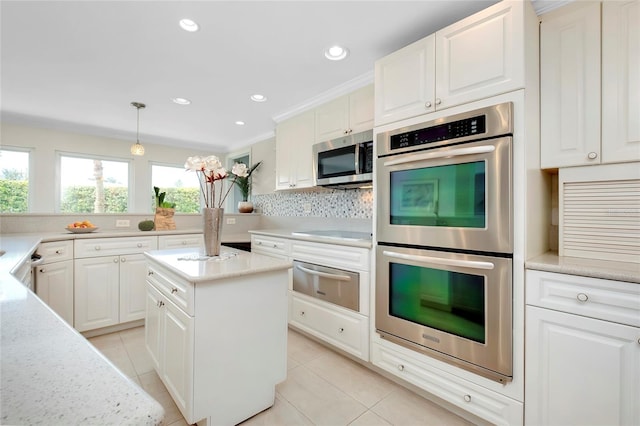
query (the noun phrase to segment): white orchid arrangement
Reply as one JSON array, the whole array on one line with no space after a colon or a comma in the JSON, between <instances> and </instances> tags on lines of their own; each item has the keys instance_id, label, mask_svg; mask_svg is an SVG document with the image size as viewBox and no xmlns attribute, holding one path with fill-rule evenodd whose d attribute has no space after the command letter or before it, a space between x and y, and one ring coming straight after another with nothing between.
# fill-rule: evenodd
<instances>
[{"instance_id":1,"label":"white orchid arrangement","mask_svg":"<svg viewBox=\"0 0 640 426\"><path fill-rule=\"evenodd\" d=\"M224 186L223 180L229 176L229 172L225 169L217 156L212 155L207 157L195 156L187 158L185 165L186 170L196 172L199 180L201 190L206 207L209 208L216 207L221 208L231 189L238 179L246 177L250 174L246 164L240 163L235 163L231 172L233 179L223 196ZM220 191L217 206L216 203L216 181L220 181L219 186Z\"/></svg>"}]
</instances>

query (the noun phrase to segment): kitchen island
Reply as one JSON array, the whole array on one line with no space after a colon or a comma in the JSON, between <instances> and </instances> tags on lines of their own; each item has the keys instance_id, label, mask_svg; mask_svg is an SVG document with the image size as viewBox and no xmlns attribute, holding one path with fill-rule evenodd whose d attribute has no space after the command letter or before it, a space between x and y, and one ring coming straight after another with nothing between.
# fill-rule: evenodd
<instances>
[{"instance_id":1,"label":"kitchen island","mask_svg":"<svg viewBox=\"0 0 640 426\"><path fill-rule=\"evenodd\" d=\"M145 253L148 263L145 341L156 371L188 423L199 423L227 425L237 424L273 405L275 400L275 386L286 379L287 311L287 295L291 262L223 247L220 256L208 258L198 249L153 250Z\"/></svg>"}]
</instances>

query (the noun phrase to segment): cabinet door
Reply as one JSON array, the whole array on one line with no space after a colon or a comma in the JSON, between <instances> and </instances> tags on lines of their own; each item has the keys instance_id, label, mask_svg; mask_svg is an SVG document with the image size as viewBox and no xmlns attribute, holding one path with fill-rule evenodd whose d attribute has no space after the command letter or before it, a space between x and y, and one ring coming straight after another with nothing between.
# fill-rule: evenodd
<instances>
[{"instance_id":1,"label":"cabinet door","mask_svg":"<svg viewBox=\"0 0 640 426\"><path fill-rule=\"evenodd\" d=\"M541 69L540 74L541 88L541 168L551 168L600 163L600 6L599 2L577 2L542 17L540 33Z\"/></svg>"},{"instance_id":2,"label":"cabinet door","mask_svg":"<svg viewBox=\"0 0 640 426\"><path fill-rule=\"evenodd\" d=\"M163 327L161 342L163 350L163 360L162 377L163 381L176 404L190 425L199 419L192 419L193 405L193 382L194 366L193 362L194 344L193 336L194 332L193 325L194 318L189 316L171 302L165 299Z\"/></svg>"},{"instance_id":3,"label":"cabinet door","mask_svg":"<svg viewBox=\"0 0 640 426\"><path fill-rule=\"evenodd\" d=\"M146 309L145 324L144 328L145 332L145 345L152 361L157 374L162 375L161 369L162 361L162 334L164 315L164 310L160 303L163 299L162 294L149 283L146 283Z\"/></svg>"},{"instance_id":4,"label":"cabinet door","mask_svg":"<svg viewBox=\"0 0 640 426\"><path fill-rule=\"evenodd\" d=\"M315 142L321 142L344 136L349 133L349 96L343 96L320 106L315 109Z\"/></svg>"},{"instance_id":5,"label":"cabinet door","mask_svg":"<svg viewBox=\"0 0 640 426\"><path fill-rule=\"evenodd\" d=\"M446 108L504 93L524 87L524 63L523 50L524 42L523 13L523 2L506 1L495 5L447 27L436 33L436 94L435 99L436 109Z\"/></svg>"},{"instance_id":6,"label":"cabinet door","mask_svg":"<svg viewBox=\"0 0 640 426\"><path fill-rule=\"evenodd\" d=\"M603 2L602 9L602 162L613 162L640 161L640 0L627 1Z\"/></svg>"},{"instance_id":7,"label":"cabinet door","mask_svg":"<svg viewBox=\"0 0 640 426\"><path fill-rule=\"evenodd\" d=\"M527 306L526 347L526 388L525 425L625 425L640 424L640 355L640 329L632 327L531 306Z\"/></svg>"},{"instance_id":8,"label":"cabinet door","mask_svg":"<svg viewBox=\"0 0 640 426\"><path fill-rule=\"evenodd\" d=\"M119 320L122 323L145 318L145 307L146 293L145 286L147 271L147 263L143 254L136 255L130 255L120 256L119 287L120 300L119 305L120 309Z\"/></svg>"},{"instance_id":9,"label":"cabinet door","mask_svg":"<svg viewBox=\"0 0 640 426\"><path fill-rule=\"evenodd\" d=\"M353 134L372 129L374 122L374 89L373 85L368 85L350 94L349 99L349 128Z\"/></svg>"},{"instance_id":10,"label":"cabinet door","mask_svg":"<svg viewBox=\"0 0 640 426\"><path fill-rule=\"evenodd\" d=\"M295 122L290 119L279 124L276 129L276 190L291 189L295 181L295 177L292 172L292 160L294 157L293 149L295 141Z\"/></svg>"},{"instance_id":11,"label":"cabinet door","mask_svg":"<svg viewBox=\"0 0 640 426\"><path fill-rule=\"evenodd\" d=\"M42 265L36 269L36 293L48 306L65 320L69 324L73 326L74 287L73 264L72 260L65 261Z\"/></svg>"},{"instance_id":12,"label":"cabinet door","mask_svg":"<svg viewBox=\"0 0 640 426\"><path fill-rule=\"evenodd\" d=\"M434 111L435 85L435 35L431 35L405 47L375 62L375 125L377 126Z\"/></svg>"},{"instance_id":13,"label":"cabinet door","mask_svg":"<svg viewBox=\"0 0 640 426\"><path fill-rule=\"evenodd\" d=\"M76 259L74 266L75 285L74 292L74 327L79 331L85 331L113 325L119 323L119 256L114 256L93 258Z\"/></svg>"}]
</instances>

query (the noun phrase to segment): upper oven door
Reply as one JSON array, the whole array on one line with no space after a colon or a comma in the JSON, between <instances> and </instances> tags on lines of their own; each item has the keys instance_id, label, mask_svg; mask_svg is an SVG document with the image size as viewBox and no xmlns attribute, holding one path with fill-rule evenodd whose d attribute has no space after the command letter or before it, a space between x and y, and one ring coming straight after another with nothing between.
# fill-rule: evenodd
<instances>
[{"instance_id":1,"label":"upper oven door","mask_svg":"<svg viewBox=\"0 0 640 426\"><path fill-rule=\"evenodd\" d=\"M377 239L381 242L431 247L501 253L513 253L512 210L512 136L497 138L378 158L377 163L378 212L377 227Z\"/></svg>"}]
</instances>

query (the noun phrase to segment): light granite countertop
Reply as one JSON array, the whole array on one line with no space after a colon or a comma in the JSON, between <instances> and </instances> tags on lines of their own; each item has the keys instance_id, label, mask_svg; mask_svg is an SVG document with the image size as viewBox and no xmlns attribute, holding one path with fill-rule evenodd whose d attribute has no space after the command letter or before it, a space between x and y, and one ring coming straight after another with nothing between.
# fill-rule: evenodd
<instances>
[{"instance_id":1,"label":"light granite countertop","mask_svg":"<svg viewBox=\"0 0 640 426\"><path fill-rule=\"evenodd\" d=\"M327 236L303 235L298 232L304 233L304 231L287 229L282 229L270 229L250 230L249 233L255 235L261 235L282 238L315 242L330 244L368 248L372 248L372 240L369 233L369 238L359 239L346 239Z\"/></svg>"},{"instance_id":2,"label":"light granite countertop","mask_svg":"<svg viewBox=\"0 0 640 426\"><path fill-rule=\"evenodd\" d=\"M245 275L254 274L291 268L293 262L289 261L254 253L223 247L219 256L208 258L204 253L203 249L191 248L145 251L145 255L151 262L156 262L168 268L189 282L195 283Z\"/></svg>"},{"instance_id":3,"label":"light granite countertop","mask_svg":"<svg viewBox=\"0 0 640 426\"><path fill-rule=\"evenodd\" d=\"M602 260L561 256L558 256L557 252L549 252L526 261L524 266L528 269L582 276L636 283L640 283L640 264L636 263L608 261Z\"/></svg>"},{"instance_id":4,"label":"light granite countertop","mask_svg":"<svg viewBox=\"0 0 640 426\"><path fill-rule=\"evenodd\" d=\"M191 234L202 234L202 229L193 228L195 229L185 229L166 231L149 231L129 230L125 231L111 230L103 230L99 229L94 232L81 234L75 234L68 231L52 232L20 233L0 234L0 248L8 252L9 250L3 246L5 238L22 237L37 237L43 242L60 241L78 239L103 238L131 237L146 236L161 236ZM250 242L250 237L249 233L239 233L235 234L223 234L223 242L231 243L244 242Z\"/></svg>"},{"instance_id":5,"label":"light granite countertop","mask_svg":"<svg viewBox=\"0 0 640 426\"><path fill-rule=\"evenodd\" d=\"M32 292L11 275L11 271L37 248L42 239L35 236L10 236L2 235L2 248L7 252L0 257L0 424L111 424L154 425L163 423L164 413L162 406L120 371L91 345L85 338L65 322Z\"/></svg>"}]
</instances>

